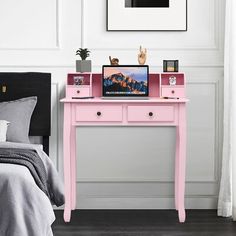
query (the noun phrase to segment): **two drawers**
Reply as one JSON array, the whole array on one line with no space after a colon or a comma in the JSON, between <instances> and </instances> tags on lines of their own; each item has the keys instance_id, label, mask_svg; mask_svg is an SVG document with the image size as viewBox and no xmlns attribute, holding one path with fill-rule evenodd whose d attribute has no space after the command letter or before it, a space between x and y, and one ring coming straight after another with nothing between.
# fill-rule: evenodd
<instances>
[{"instance_id":1,"label":"two drawers","mask_svg":"<svg viewBox=\"0 0 236 236\"><path fill-rule=\"evenodd\" d=\"M78 122L137 122L174 122L175 118L175 105L129 105L125 106L119 105L84 105L76 105L75 110L75 121Z\"/></svg>"}]
</instances>

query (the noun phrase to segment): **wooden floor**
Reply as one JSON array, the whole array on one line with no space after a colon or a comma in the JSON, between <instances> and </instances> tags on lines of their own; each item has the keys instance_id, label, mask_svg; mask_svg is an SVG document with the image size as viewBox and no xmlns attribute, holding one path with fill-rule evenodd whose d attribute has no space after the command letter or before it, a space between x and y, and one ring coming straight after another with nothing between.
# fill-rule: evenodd
<instances>
[{"instance_id":1,"label":"wooden floor","mask_svg":"<svg viewBox=\"0 0 236 236\"><path fill-rule=\"evenodd\" d=\"M53 231L55 236L132 236L183 236L187 235L192 236L236 236L236 222L232 222L232 220L219 217L216 216L216 210L193 210L187 211L187 221L183 224L179 224L177 218L177 212L170 210L90 210L81 210L79 211L74 211L72 215L72 219L70 223L65 224L63 220L63 211L56 211L56 215L57 219L53 225Z\"/></svg>"}]
</instances>

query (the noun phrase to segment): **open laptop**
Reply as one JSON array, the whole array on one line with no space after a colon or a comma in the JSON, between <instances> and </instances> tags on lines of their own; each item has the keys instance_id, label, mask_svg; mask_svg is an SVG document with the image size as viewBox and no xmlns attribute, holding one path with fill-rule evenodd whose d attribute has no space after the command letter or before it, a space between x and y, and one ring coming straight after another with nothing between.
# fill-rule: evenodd
<instances>
[{"instance_id":1,"label":"open laptop","mask_svg":"<svg viewBox=\"0 0 236 236\"><path fill-rule=\"evenodd\" d=\"M122 65L116 66L108 65L104 65L102 71L102 89L103 99L115 99L122 100L135 99L144 100L148 99L149 91L149 67L146 65Z\"/></svg>"}]
</instances>

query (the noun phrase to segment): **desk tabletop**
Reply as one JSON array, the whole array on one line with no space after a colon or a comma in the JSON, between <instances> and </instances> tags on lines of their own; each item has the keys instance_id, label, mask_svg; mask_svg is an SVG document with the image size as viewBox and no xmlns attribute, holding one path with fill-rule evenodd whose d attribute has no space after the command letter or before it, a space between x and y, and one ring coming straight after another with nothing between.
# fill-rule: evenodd
<instances>
[{"instance_id":1,"label":"desk tabletop","mask_svg":"<svg viewBox=\"0 0 236 236\"><path fill-rule=\"evenodd\" d=\"M80 99L64 98L60 100L60 102L65 103L109 103L134 103L132 104L139 103L178 103L186 103L190 100L185 98L175 99L167 99L156 97L151 97L148 99L142 99L144 100L139 99L135 100L129 99L126 100L122 99L121 100L115 99L104 99L100 97L94 97L96 98L84 99Z\"/></svg>"}]
</instances>

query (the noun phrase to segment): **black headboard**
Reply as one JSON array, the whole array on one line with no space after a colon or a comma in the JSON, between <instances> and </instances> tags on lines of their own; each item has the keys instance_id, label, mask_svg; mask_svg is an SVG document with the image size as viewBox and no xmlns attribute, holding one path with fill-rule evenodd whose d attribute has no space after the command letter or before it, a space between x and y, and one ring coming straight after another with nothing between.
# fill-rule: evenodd
<instances>
[{"instance_id":1,"label":"black headboard","mask_svg":"<svg viewBox=\"0 0 236 236\"><path fill-rule=\"evenodd\" d=\"M22 73L0 72L0 102L5 101L15 100L20 98L32 96L37 96L38 100L34 111L32 116L29 134L31 136L43 136L43 141L44 151L49 154L49 137L51 133L51 74L47 73L35 73L37 72Z\"/></svg>"}]
</instances>

